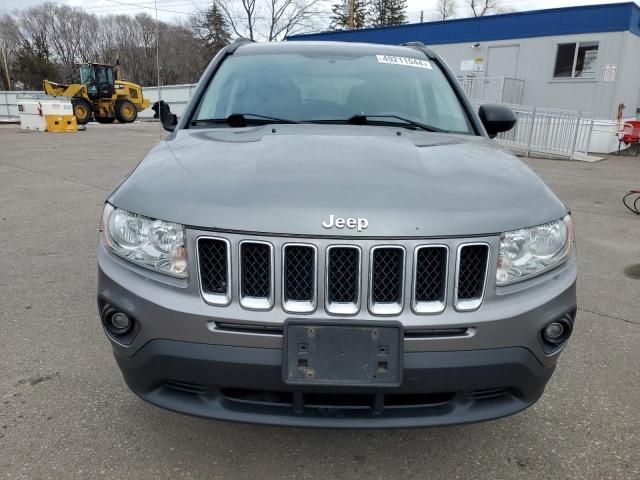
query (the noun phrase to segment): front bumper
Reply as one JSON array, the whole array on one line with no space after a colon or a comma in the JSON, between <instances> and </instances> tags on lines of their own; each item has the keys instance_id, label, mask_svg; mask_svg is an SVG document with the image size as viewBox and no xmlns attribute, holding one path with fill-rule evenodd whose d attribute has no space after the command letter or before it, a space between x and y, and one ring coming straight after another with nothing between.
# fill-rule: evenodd
<instances>
[{"instance_id":1,"label":"front bumper","mask_svg":"<svg viewBox=\"0 0 640 480\"><path fill-rule=\"evenodd\" d=\"M400 388L365 388L357 390L333 387L309 389L292 388L281 383L281 350L199 344L167 340L153 340L131 358L115 356L126 382L133 392L152 404L174 411L209 418L276 425L343 428L400 428L457 424L493 419L513 414L528 407L540 397L555 367L543 367L527 349L519 347L490 350L444 352L411 352L404 355L404 382Z\"/></svg>"},{"instance_id":2,"label":"front bumper","mask_svg":"<svg viewBox=\"0 0 640 480\"><path fill-rule=\"evenodd\" d=\"M463 423L493 419L516 413L533 404L543 392L562 349L547 353L542 346L539 333L548 322L566 315L573 315L576 309L575 283L576 267L575 257L545 276L507 290L488 290L484 305L478 311L461 313L450 309L437 316L399 316L394 318L405 325L403 382L399 387L310 387L300 388L282 382L282 332L221 328L221 324L282 325L288 317L280 311L252 312L230 307L211 307L202 301L196 279L178 280L143 270L113 255L100 246L98 251L99 269L98 301L100 305L108 304L130 315L137 323L136 336L125 345L109 335L115 356L126 382L133 392L153 404L182 413L211 418L278 425L359 428L414 427ZM438 329L463 328L463 335L438 334ZM436 327L436 335L422 334L415 326ZM376 321L364 312L354 320ZM320 314L306 318L328 319Z\"/></svg>"}]
</instances>

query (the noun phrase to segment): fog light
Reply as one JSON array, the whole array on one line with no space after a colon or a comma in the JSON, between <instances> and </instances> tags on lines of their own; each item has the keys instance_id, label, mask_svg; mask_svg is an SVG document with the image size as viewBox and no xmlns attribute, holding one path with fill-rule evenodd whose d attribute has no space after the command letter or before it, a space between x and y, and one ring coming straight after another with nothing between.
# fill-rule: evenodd
<instances>
[{"instance_id":1,"label":"fog light","mask_svg":"<svg viewBox=\"0 0 640 480\"><path fill-rule=\"evenodd\" d=\"M571 316L566 316L553 321L546 325L541 331L541 336L544 343L553 350L566 342L571 334L572 330L572 320Z\"/></svg>"},{"instance_id":2,"label":"fog light","mask_svg":"<svg viewBox=\"0 0 640 480\"><path fill-rule=\"evenodd\" d=\"M121 312L117 312L111 316L110 322L113 328L119 332L124 332L128 330L131 326L131 322L128 316Z\"/></svg>"},{"instance_id":3,"label":"fog light","mask_svg":"<svg viewBox=\"0 0 640 480\"><path fill-rule=\"evenodd\" d=\"M551 322L545 329L545 336L551 341L561 338L564 332L564 327L561 323L557 322Z\"/></svg>"}]
</instances>

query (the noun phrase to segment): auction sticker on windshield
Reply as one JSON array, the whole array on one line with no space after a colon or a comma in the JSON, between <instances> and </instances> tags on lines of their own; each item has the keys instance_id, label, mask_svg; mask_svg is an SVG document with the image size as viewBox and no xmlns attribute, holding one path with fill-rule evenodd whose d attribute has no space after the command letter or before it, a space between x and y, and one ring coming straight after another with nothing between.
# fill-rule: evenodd
<instances>
[{"instance_id":1,"label":"auction sticker on windshield","mask_svg":"<svg viewBox=\"0 0 640 480\"><path fill-rule=\"evenodd\" d=\"M376 55L378 63L394 64L414 67L428 69L433 69L429 61L423 60L408 57L404 57L385 55Z\"/></svg>"}]
</instances>

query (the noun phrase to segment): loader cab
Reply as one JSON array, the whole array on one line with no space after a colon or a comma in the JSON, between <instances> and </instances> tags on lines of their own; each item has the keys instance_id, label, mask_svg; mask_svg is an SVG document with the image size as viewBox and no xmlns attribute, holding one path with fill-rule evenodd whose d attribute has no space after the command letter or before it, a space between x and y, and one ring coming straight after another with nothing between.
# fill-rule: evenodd
<instances>
[{"instance_id":1,"label":"loader cab","mask_svg":"<svg viewBox=\"0 0 640 480\"><path fill-rule=\"evenodd\" d=\"M88 64L80 64L80 82L86 85L89 96L93 99L106 98L111 98L115 92L115 82L114 67L110 65L96 64Z\"/></svg>"}]
</instances>

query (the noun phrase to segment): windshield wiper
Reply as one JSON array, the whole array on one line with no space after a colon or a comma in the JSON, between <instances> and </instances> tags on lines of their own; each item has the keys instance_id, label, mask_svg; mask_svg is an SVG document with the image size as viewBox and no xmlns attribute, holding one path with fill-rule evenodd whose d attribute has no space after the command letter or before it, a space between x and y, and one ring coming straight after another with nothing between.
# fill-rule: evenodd
<instances>
[{"instance_id":1,"label":"windshield wiper","mask_svg":"<svg viewBox=\"0 0 640 480\"><path fill-rule=\"evenodd\" d=\"M391 114L371 115L356 114L348 118L347 122L351 124L362 125L370 124L369 119L386 118L395 119L422 130L433 132L447 132L444 130L413 120L400 116ZM374 123L382 123L397 124L397 122L383 122L377 121Z\"/></svg>"},{"instance_id":2,"label":"windshield wiper","mask_svg":"<svg viewBox=\"0 0 640 480\"><path fill-rule=\"evenodd\" d=\"M261 125L281 123L288 124L295 124L300 122L291 120L251 113L234 113L225 118L198 119L191 122L192 125L226 124L232 127L245 127L251 124L256 124Z\"/></svg>"},{"instance_id":3,"label":"windshield wiper","mask_svg":"<svg viewBox=\"0 0 640 480\"><path fill-rule=\"evenodd\" d=\"M403 128L416 129L420 129L425 131L446 133L449 131L424 124L420 122L402 117L397 115L390 114L372 115L356 114L346 119L310 120L303 122L306 123L331 124L375 125L390 126L402 126ZM374 120L379 118L380 119L394 119L399 121L379 120Z\"/></svg>"}]
</instances>

